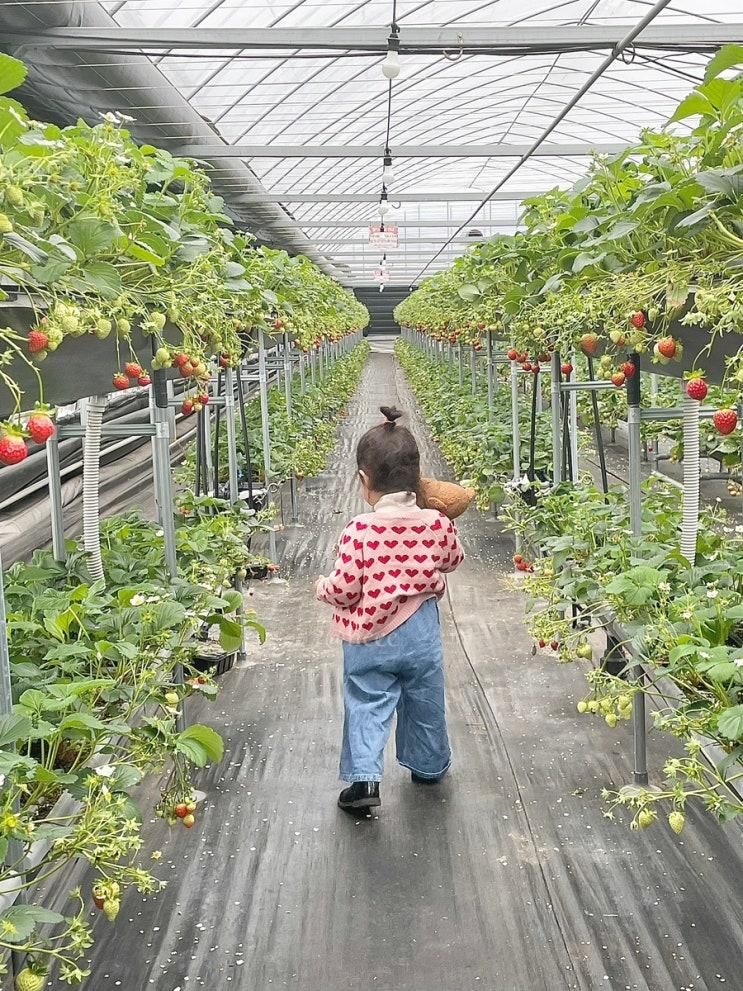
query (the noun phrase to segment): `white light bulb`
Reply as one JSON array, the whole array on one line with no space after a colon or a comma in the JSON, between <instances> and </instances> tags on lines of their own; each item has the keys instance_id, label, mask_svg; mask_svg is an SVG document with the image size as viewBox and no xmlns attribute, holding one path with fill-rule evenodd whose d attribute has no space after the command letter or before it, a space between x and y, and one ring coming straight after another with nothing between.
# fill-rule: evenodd
<instances>
[{"instance_id":1,"label":"white light bulb","mask_svg":"<svg viewBox=\"0 0 743 991\"><path fill-rule=\"evenodd\" d=\"M387 201L381 201L379 205L379 214L383 217L390 213L391 207Z\"/></svg>"},{"instance_id":2,"label":"white light bulb","mask_svg":"<svg viewBox=\"0 0 743 991\"><path fill-rule=\"evenodd\" d=\"M388 79L394 79L398 77L401 71L401 67L398 53L393 49L389 49L386 56L381 65L383 75Z\"/></svg>"},{"instance_id":3,"label":"white light bulb","mask_svg":"<svg viewBox=\"0 0 743 991\"><path fill-rule=\"evenodd\" d=\"M382 181L386 186L390 186L394 181L394 173L391 166L386 166L383 171L382 176Z\"/></svg>"}]
</instances>

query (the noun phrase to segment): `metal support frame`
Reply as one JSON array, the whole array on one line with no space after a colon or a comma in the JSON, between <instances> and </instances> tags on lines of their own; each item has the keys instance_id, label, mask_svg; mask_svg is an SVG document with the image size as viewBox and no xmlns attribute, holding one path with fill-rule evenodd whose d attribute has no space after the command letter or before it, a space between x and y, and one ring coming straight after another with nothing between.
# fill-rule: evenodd
<instances>
[{"instance_id":1,"label":"metal support frame","mask_svg":"<svg viewBox=\"0 0 743 991\"><path fill-rule=\"evenodd\" d=\"M458 379L460 388L464 386L464 359L463 350L461 342L457 342L458 360Z\"/></svg>"},{"instance_id":2,"label":"metal support frame","mask_svg":"<svg viewBox=\"0 0 743 991\"><path fill-rule=\"evenodd\" d=\"M268 382L265 339L265 332L262 328L258 330L258 373L260 402L264 473L267 505L271 504L271 475L270 426L268 404ZM275 560L276 554L276 540L275 529L272 525L269 531L269 550L271 561Z\"/></svg>"},{"instance_id":3,"label":"metal support frame","mask_svg":"<svg viewBox=\"0 0 743 991\"><path fill-rule=\"evenodd\" d=\"M170 149L174 156L214 160L269 158L273 159L382 159L385 149L383 145L261 144L238 143L233 145L215 142L202 145L187 144L177 145ZM520 158L530 152L530 146L525 144L422 144L396 145L394 149L395 159L474 158L491 159ZM595 153L613 155L626 151L628 144L620 142L603 142L595 143L574 141L550 143L531 153L536 157L589 157ZM421 227L423 223L417 222L411 226ZM312 225L302 221L302 228ZM437 220L433 226L443 226ZM332 226L326 222L318 226Z\"/></svg>"},{"instance_id":4,"label":"metal support frame","mask_svg":"<svg viewBox=\"0 0 743 991\"><path fill-rule=\"evenodd\" d=\"M493 340L492 333L489 329L487 332L487 378L488 400L488 416L489 422L492 422L494 417L494 397L496 385L495 380L495 367L493 357Z\"/></svg>"},{"instance_id":5,"label":"metal support frame","mask_svg":"<svg viewBox=\"0 0 743 991\"><path fill-rule=\"evenodd\" d=\"M558 485L562 480L562 439L561 416L561 383L560 356L558 352L554 351L551 357L551 380L550 384L551 402L552 455L553 467L553 485Z\"/></svg>"},{"instance_id":6,"label":"metal support frame","mask_svg":"<svg viewBox=\"0 0 743 991\"><path fill-rule=\"evenodd\" d=\"M283 362L284 386L286 409L288 421L291 423L293 415L293 404L292 389L293 383L291 351L291 346L288 333L283 334ZM289 481L290 487L291 522L294 527L299 526L297 479L292 471Z\"/></svg>"},{"instance_id":7,"label":"metal support frame","mask_svg":"<svg viewBox=\"0 0 743 991\"><path fill-rule=\"evenodd\" d=\"M231 368L227 368L224 373L224 384L226 433L227 437L229 497L231 503L236 503L239 498L238 465L236 426L235 387L235 377L234 372Z\"/></svg>"},{"instance_id":8,"label":"metal support frame","mask_svg":"<svg viewBox=\"0 0 743 991\"><path fill-rule=\"evenodd\" d=\"M474 397L477 393L477 353L473 345L470 351L470 368L471 388L471 392Z\"/></svg>"},{"instance_id":9,"label":"metal support frame","mask_svg":"<svg viewBox=\"0 0 743 991\"><path fill-rule=\"evenodd\" d=\"M46 448L48 481L50 502L50 515L53 555L56 561L63 563L66 559L66 553L63 522L63 504L58 434L54 434L47 442Z\"/></svg>"},{"instance_id":10,"label":"metal support frame","mask_svg":"<svg viewBox=\"0 0 743 991\"><path fill-rule=\"evenodd\" d=\"M627 386L628 412L629 499L630 523L633 536L638 539L642 536L641 450L642 446L640 428L641 424L640 355L633 352L628 358L635 367L635 374L628 379ZM637 785L647 785L648 781L646 732L646 715L645 696L643 692L638 692L633 696L634 780ZM644 672L640 664L633 667L633 677L639 681L644 680Z\"/></svg>"}]
</instances>

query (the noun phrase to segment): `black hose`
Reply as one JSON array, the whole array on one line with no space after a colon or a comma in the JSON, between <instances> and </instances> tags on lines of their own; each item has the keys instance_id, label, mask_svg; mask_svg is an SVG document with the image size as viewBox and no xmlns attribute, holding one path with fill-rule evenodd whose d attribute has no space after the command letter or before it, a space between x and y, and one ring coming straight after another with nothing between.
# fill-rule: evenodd
<instances>
[{"instance_id":1,"label":"black hose","mask_svg":"<svg viewBox=\"0 0 743 991\"><path fill-rule=\"evenodd\" d=\"M219 496L220 490L219 470L220 462L219 456L220 452L219 446L221 422L221 405L217 402L215 410L215 433L213 445L213 465L214 479L213 486L215 495ZM216 394L216 398L220 399L222 395L223 373L220 369L217 377Z\"/></svg>"},{"instance_id":2,"label":"black hose","mask_svg":"<svg viewBox=\"0 0 743 991\"><path fill-rule=\"evenodd\" d=\"M595 390L591 390L591 394L594 424L597 449L599 460L602 487L603 495L608 494L608 481L604 445L599 413L597 395ZM593 361L591 356L587 354L587 360L590 381L594 381Z\"/></svg>"}]
</instances>

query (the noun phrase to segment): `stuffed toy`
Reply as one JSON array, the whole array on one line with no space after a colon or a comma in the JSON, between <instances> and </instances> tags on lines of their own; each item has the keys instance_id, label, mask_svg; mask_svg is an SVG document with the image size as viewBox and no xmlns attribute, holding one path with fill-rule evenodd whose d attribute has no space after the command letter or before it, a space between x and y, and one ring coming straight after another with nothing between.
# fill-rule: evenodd
<instances>
[{"instance_id":1,"label":"stuffed toy","mask_svg":"<svg viewBox=\"0 0 743 991\"><path fill-rule=\"evenodd\" d=\"M468 508L475 496L474 490L451 482L422 478L417 503L420 508L436 509L444 514L451 520L458 518Z\"/></svg>"}]
</instances>

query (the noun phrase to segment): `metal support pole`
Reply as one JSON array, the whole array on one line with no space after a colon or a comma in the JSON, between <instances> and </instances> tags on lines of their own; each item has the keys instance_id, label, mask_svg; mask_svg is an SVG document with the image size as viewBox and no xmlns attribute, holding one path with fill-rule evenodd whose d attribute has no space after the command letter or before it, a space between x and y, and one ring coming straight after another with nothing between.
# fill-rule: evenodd
<instances>
[{"instance_id":1,"label":"metal support pole","mask_svg":"<svg viewBox=\"0 0 743 991\"><path fill-rule=\"evenodd\" d=\"M221 420L222 408L219 403L215 406L214 423L213 458L213 489L215 496L219 497L220 491L220 450ZM215 389L215 398L219 400L222 396L223 376L222 370L218 374Z\"/></svg>"},{"instance_id":2,"label":"metal support pole","mask_svg":"<svg viewBox=\"0 0 743 991\"><path fill-rule=\"evenodd\" d=\"M487 332L487 378L488 400L488 419L492 423L494 416L495 368L493 358L493 342L492 333L489 329Z\"/></svg>"},{"instance_id":3,"label":"metal support pole","mask_svg":"<svg viewBox=\"0 0 743 991\"><path fill-rule=\"evenodd\" d=\"M463 350L461 342L457 342L458 356L458 372L459 384L461 388L464 384L464 361Z\"/></svg>"},{"instance_id":4,"label":"metal support pole","mask_svg":"<svg viewBox=\"0 0 743 991\"><path fill-rule=\"evenodd\" d=\"M304 351L300 349L298 352L299 360L300 389L300 393L304 396L306 389L306 356Z\"/></svg>"},{"instance_id":5,"label":"metal support pole","mask_svg":"<svg viewBox=\"0 0 743 991\"><path fill-rule=\"evenodd\" d=\"M629 378L627 385L628 411L629 499L630 523L634 538L640 538L642 533L641 449L640 416L640 356L634 352L629 359L635 366L635 374ZM644 692L636 692L633 698L634 768L634 782L639 785L648 784L645 697ZM636 665L633 669L633 676L638 680L645 678L641 665Z\"/></svg>"},{"instance_id":6,"label":"metal support pole","mask_svg":"<svg viewBox=\"0 0 743 991\"><path fill-rule=\"evenodd\" d=\"M477 391L477 370L476 366L477 360L477 354L473 345L470 352L470 364L471 392L474 397Z\"/></svg>"},{"instance_id":7,"label":"metal support pole","mask_svg":"<svg viewBox=\"0 0 743 991\"><path fill-rule=\"evenodd\" d=\"M239 498L238 467L237 439L236 432L235 387L235 377L232 368L227 368L224 373L225 412L228 464L229 498L231 503L236 503Z\"/></svg>"},{"instance_id":8,"label":"metal support pole","mask_svg":"<svg viewBox=\"0 0 743 991\"><path fill-rule=\"evenodd\" d=\"M152 372L153 403L151 407L151 419L156 431L153 441L153 477L156 505L161 528L163 532L165 564L169 575L175 577L177 570L177 562L172 483L171 474L167 379L164 370L158 369ZM176 718L177 730L182 731L186 726L183 702ZM175 684L183 685L183 666L179 664L174 669L173 676Z\"/></svg>"},{"instance_id":9,"label":"metal support pole","mask_svg":"<svg viewBox=\"0 0 743 991\"><path fill-rule=\"evenodd\" d=\"M571 392L568 398L569 420L569 432L572 472L572 477L574 481L578 481L579 476L578 469L578 418L577 393ZM577 363L575 351L571 357L571 362L575 369Z\"/></svg>"},{"instance_id":10,"label":"metal support pole","mask_svg":"<svg viewBox=\"0 0 743 991\"><path fill-rule=\"evenodd\" d=\"M62 562L66 561L66 553L64 537L61 478L60 469L59 442L58 436L56 434L47 441L46 449L50 504L50 516L53 554L56 561Z\"/></svg>"},{"instance_id":11,"label":"metal support pole","mask_svg":"<svg viewBox=\"0 0 743 991\"><path fill-rule=\"evenodd\" d=\"M521 452L519 410L518 381L517 366L515 362L511 362L511 392L512 414L513 458L513 479L516 484L521 480Z\"/></svg>"},{"instance_id":12,"label":"metal support pole","mask_svg":"<svg viewBox=\"0 0 743 991\"><path fill-rule=\"evenodd\" d=\"M313 349L310 353L310 370L311 384L313 387L316 386L316 369L317 349Z\"/></svg>"},{"instance_id":13,"label":"metal support pole","mask_svg":"<svg viewBox=\"0 0 743 991\"><path fill-rule=\"evenodd\" d=\"M651 448L650 457L652 470L656 472L659 470L659 444L658 439L656 436L651 443ZM650 384L651 406L656 407L657 403L656 401L658 394L658 376L655 372L650 374Z\"/></svg>"},{"instance_id":14,"label":"metal support pole","mask_svg":"<svg viewBox=\"0 0 743 991\"><path fill-rule=\"evenodd\" d=\"M453 347L451 343L452 342L448 342L447 347L448 348L447 355L448 366L450 373L453 369Z\"/></svg>"},{"instance_id":15,"label":"metal support pole","mask_svg":"<svg viewBox=\"0 0 743 991\"><path fill-rule=\"evenodd\" d=\"M207 479L213 479L214 466L212 453L211 405L207 404L205 408L199 414L203 424L204 442L204 460ZM209 384L205 386L205 392L211 396L213 393ZM209 495L209 480L207 483L204 494Z\"/></svg>"},{"instance_id":16,"label":"metal support pole","mask_svg":"<svg viewBox=\"0 0 743 991\"><path fill-rule=\"evenodd\" d=\"M268 403L268 384L266 363L265 332L260 328L258 334L259 393L260 399L264 472L267 506L271 501L270 493L271 471L270 430ZM272 561L276 559L276 540L274 527L272 525L269 534L270 557Z\"/></svg>"},{"instance_id":17,"label":"metal support pole","mask_svg":"<svg viewBox=\"0 0 743 991\"><path fill-rule=\"evenodd\" d=\"M288 333L284 333L283 342L283 352L285 400L288 421L291 423L293 415L291 362L291 352ZM290 479L291 522L294 526L298 525L298 498L296 478L292 472Z\"/></svg>"},{"instance_id":18,"label":"metal support pole","mask_svg":"<svg viewBox=\"0 0 743 991\"><path fill-rule=\"evenodd\" d=\"M254 509L253 481L253 474L250 441L247 417L246 404L242 376L242 369L240 367L237 377L237 387L242 436L248 487L249 505L251 509Z\"/></svg>"},{"instance_id":19,"label":"metal support pole","mask_svg":"<svg viewBox=\"0 0 743 991\"><path fill-rule=\"evenodd\" d=\"M560 356L558 352L554 351L551 357L551 415L552 437L553 483L556 487L562 480L562 447L561 422L561 385Z\"/></svg>"}]
</instances>

